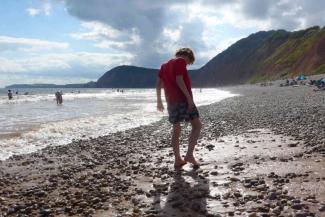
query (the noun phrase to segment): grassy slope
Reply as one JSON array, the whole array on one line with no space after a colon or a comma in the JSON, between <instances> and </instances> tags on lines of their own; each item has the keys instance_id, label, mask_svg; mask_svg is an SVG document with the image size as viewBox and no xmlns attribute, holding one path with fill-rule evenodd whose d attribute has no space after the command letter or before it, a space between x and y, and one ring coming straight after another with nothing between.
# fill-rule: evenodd
<instances>
[{"instance_id":1,"label":"grassy slope","mask_svg":"<svg viewBox=\"0 0 325 217\"><path fill-rule=\"evenodd\" d=\"M324 73L325 69L325 64L312 66L314 70L308 71L297 71L294 69L300 62L307 53L311 51L311 50L325 35L325 28L321 29L318 27L313 27L308 29L291 33L289 37L277 48L266 58L262 61L256 64L260 65L258 72L253 74L249 80L250 83L254 83L256 82L275 79L279 78L295 76L301 73L310 74L319 74ZM284 39L286 32L284 31L275 31L268 42L270 44L274 43L278 39ZM260 53L267 52L266 49L269 45L265 44L257 51Z\"/></svg>"}]
</instances>

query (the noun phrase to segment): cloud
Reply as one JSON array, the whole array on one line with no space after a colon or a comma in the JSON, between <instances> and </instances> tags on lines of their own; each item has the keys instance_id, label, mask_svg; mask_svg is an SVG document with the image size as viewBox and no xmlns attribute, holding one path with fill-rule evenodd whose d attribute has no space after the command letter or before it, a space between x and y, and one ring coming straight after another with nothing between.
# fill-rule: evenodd
<instances>
[{"instance_id":1,"label":"cloud","mask_svg":"<svg viewBox=\"0 0 325 217\"><path fill-rule=\"evenodd\" d=\"M42 11L40 9L34 8L29 8L25 10L27 11L27 12L30 16L34 16L40 13Z\"/></svg>"},{"instance_id":2,"label":"cloud","mask_svg":"<svg viewBox=\"0 0 325 217\"><path fill-rule=\"evenodd\" d=\"M242 4L242 10L245 15L247 15L248 18L259 19L264 19L268 17L273 5L275 1L263 0L246 0L244 4Z\"/></svg>"},{"instance_id":3,"label":"cloud","mask_svg":"<svg viewBox=\"0 0 325 217\"><path fill-rule=\"evenodd\" d=\"M80 73L73 67L86 68L100 68L102 71L105 67L109 68L113 65L125 64L129 64L129 60L133 57L131 55L123 54L118 54L96 53L84 52L76 52L72 53L52 53L44 55L31 56L22 58L11 59L0 57L0 60L2 64L0 68L0 72L37 72L61 70L69 70L74 71L70 73Z\"/></svg>"},{"instance_id":4,"label":"cloud","mask_svg":"<svg viewBox=\"0 0 325 217\"><path fill-rule=\"evenodd\" d=\"M25 71L25 70L22 65L12 60L2 57L0 57L0 63L1 61L0 68L0 73L6 73L17 72L21 72Z\"/></svg>"},{"instance_id":5,"label":"cloud","mask_svg":"<svg viewBox=\"0 0 325 217\"><path fill-rule=\"evenodd\" d=\"M62 76L54 76L50 74L48 75L38 75L22 74L16 75L18 74L6 74L6 81L2 80L0 76L0 87L9 86L7 85L16 84L23 84L21 83L28 84L42 84L40 83L47 84L64 84L75 83L73 84L80 83L86 83L90 81L90 79L86 77L76 76L72 79L68 77Z\"/></svg>"},{"instance_id":6,"label":"cloud","mask_svg":"<svg viewBox=\"0 0 325 217\"><path fill-rule=\"evenodd\" d=\"M1 51L10 50L34 51L40 50L55 49L67 49L69 46L69 44L64 42L56 42L37 39L26 38L22 38L5 36L0 36L0 45Z\"/></svg>"},{"instance_id":7,"label":"cloud","mask_svg":"<svg viewBox=\"0 0 325 217\"><path fill-rule=\"evenodd\" d=\"M217 44L213 45L208 41L220 42L213 40L213 34L206 33L227 25L232 26L240 31L247 29L266 30L283 28L289 30L295 30L313 25L324 25L325 2L321 0L314 0L312 4L307 0L249 0L245 1L235 0L224 1L218 0L173 0L158 1L142 0L129 0L126 5L125 1L105 0L82 1L74 0L64 0L68 13L89 24L82 27L88 28L89 33L78 33L74 35L80 39L95 40L95 47L106 48L111 48L134 54L133 64L158 67L161 61L170 56L171 51L180 46L189 46L199 53L210 53L212 49L221 46ZM128 38L131 33L137 38L136 43ZM208 59L197 59L201 64ZM205 36L210 34L211 38Z\"/></svg>"},{"instance_id":8,"label":"cloud","mask_svg":"<svg viewBox=\"0 0 325 217\"><path fill-rule=\"evenodd\" d=\"M22 81L29 83L41 82L60 83L66 83L85 82L91 80L97 80L105 71L113 67L124 64L130 64L130 60L134 57L128 54L112 54L106 53L84 52L73 52L69 53L51 53L43 55L31 56L20 58L10 58L0 57L0 87L12 83L22 83Z\"/></svg>"},{"instance_id":9,"label":"cloud","mask_svg":"<svg viewBox=\"0 0 325 217\"><path fill-rule=\"evenodd\" d=\"M50 16L52 12L52 5L48 2L44 3L43 3L41 7L37 8L27 8L26 11L28 14L28 15L33 17L40 14L43 14L47 16Z\"/></svg>"},{"instance_id":10,"label":"cloud","mask_svg":"<svg viewBox=\"0 0 325 217\"><path fill-rule=\"evenodd\" d=\"M296 30L316 25L323 26L325 22L325 17L321 14L325 14L325 2L321 0L308 1L309 0L275 0L277 1L269 0L249 0L241 2L241 11L244 16L250 19L263 22L268 23L268 29L277 29L279 28L289 30Z\"/></svg>"},{"instance_id":11,"label":"cloud","mask_svg":"<svg viewBox=\"0 0 325 217\"><path fill-rule=\"evenodd\" d=\"M108 49L115 49L120 50L122 49L127 50L127 47L134 46L138 45L140 43L140 39L137 32L134 28L130 30L121 31L103 23L96 21L91 22L81 22L82 32L69 33L71 37L80 40L89 40L95 42L94 46L99 48Z\"/></svg>"},{"instance_id":12,"label":"cloud","mask_svg":"<svg viewBox=\"0 0 325 217\"><path fill-rule=\"evenodd\" d=\"M82 26L88 28L89 33L73 33L72 36L79 39L93 40L95 47L115 49L134 54L133 63L138 65L156 67L163 61L171 55L170 50L172 43L167 42L170 38L172 42L176 41L169 37L176 32L181 35L183 34L178 30L173 30L174 26L169 27L165 22L178 14L169 13L166 7L168 2L172 5L173 1L156 2L148 4L146 1L128 1L128 7L125 7L125 3L121 1L103 1L97 0L93 3L99 8L88 9L88 2L78 3L78 7L76 1L66 1L67 11L73 15L78 17L88 24L87 27L84 22ZM188 22L181 24L181 31L185 33L187 38L176 37L183 40L178 40L177 47L187 44L195 48L201 44L199 37L188 37L191 32L190 28L200 28ZM112 32L115 32L114 36L118 35L118 37L112 37ZM164 50L167 46L169 50ZM114 10L111 6L114 5Z\"/></svg>"},{"instance_id":13,"label":"cloud","mask_svg":"<svg viewBox=\"0 0 325 217\"><path fill-rule=\"evenodd\" d=\"M156 1L128 1L126 6L125 1L105 0L96 0L91 2L87 1L79 1L73 0L71 1L65 1L67 11L72 15L77 17L83 21L88 22L96 21L106 25L114 29L120 33L121 38L117 39L112 38L106 35L106 40L97 43L97 47L112 47L116 49L120 49L124 52L133 53L136 57L133 62L133 63L146 66L153 66L152 61L155 59L160 59L161 55L156 50L155 43L160 36L166 19L165 14L165 7L167 2L172 3L172 1L163 1L163 3ZM124 42L125 46L121 46Z\"/></svg>"},{"instance_id":14,"label":"cloud","mask_svg":"<svg viewBox=\"0 0 325 217\"><path fill-rule=\"evenodd\" d=\"M83 22L82 21L81 26L85 32L77 33L71 33L70 36L77 39L94 40L108 39L112 39L116 38L120 36L121 32L115 29L110 26L99 22L94 21L92 22Z\"/></svg>"}]
</instances>

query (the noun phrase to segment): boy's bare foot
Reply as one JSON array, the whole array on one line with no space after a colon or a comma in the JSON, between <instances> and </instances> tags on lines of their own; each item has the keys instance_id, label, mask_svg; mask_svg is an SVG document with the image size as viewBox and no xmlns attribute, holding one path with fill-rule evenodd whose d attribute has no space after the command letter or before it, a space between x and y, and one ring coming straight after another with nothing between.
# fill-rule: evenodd
<instances>
[{"instance_id":1,"label":"boy's bare foot","mask_svg":"<svg viewBox=\"0 0 325 217\"><path fill-rule=\"evenodd\" d=\"M195 159L194 156L186 156L184 159L185 161L190 163L193 164L193 169L197 169L201 166L200 165Z\"/></svg>"},{"instance_id":2,"label":"boy's bare foot","mask_svg":"<svg viewBox=\"0 0 325 217\"><path fill-rule=\"evenodd\" d=\"M182 168L187 162L184 160L179 161L175 162L174 167L177 171L177 169L182 169Z\"/></svg>"}]
</instances>

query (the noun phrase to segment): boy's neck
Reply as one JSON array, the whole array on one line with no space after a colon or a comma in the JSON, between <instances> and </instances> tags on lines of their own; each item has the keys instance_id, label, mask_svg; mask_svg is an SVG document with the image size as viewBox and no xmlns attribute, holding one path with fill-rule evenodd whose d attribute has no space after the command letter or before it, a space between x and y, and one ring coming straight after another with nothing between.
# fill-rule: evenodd
<instances>
[{"instance_id":1,"label":"boy's neck","mask_svg":"<svg viewBox=\"0 0 325 217\"><path fill-rule=\"evenodd\" d=\"M189 64L189 61L187 56L176 56L176 58L181 58L185 60L187 65Z\"/></svg>"}]
</instances>

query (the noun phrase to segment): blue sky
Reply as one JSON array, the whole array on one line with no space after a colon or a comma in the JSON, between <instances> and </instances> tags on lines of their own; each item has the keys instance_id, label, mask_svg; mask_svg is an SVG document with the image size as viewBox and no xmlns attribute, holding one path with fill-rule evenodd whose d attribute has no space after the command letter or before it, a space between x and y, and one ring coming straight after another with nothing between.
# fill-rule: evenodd
<instances>
[{"instance_id":1,"label":"blue sky","mask_svg":"<svg viewBox=\"0 0 325 217\"><path fill-rule=\"evenodd\" d=\"M0 10L0 87L15 83L54 83L58 84L96 81L105 71L122 64L129 64L147 67L158 68L162 62L171 57L176 49L183 46L194 48L197 61L193 67L198 68L238 40L260 30L283 29L293 31L316 25L325 26L325 1L319 0L208 0L166 0L162 1L148 0L95 0L89 1L71 0L2 0Z\"/></svg>"}]
</instances>

